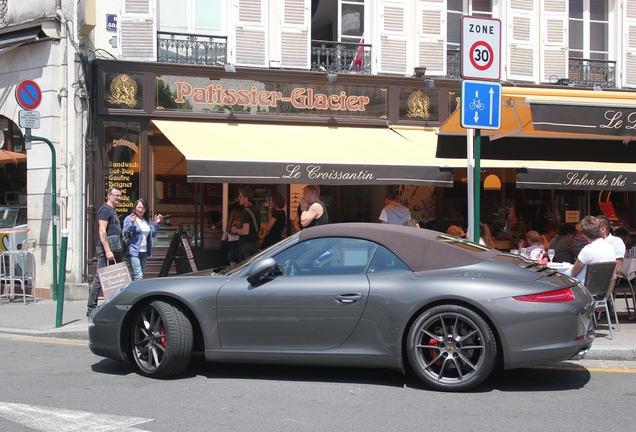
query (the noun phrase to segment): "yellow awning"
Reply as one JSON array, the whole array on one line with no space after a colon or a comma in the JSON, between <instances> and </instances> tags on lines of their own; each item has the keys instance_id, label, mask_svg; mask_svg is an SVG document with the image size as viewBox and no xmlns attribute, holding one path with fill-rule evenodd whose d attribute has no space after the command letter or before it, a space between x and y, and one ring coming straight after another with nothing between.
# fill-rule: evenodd
<instances>
[{"instance_id":1,"label":"yellow awning","mask_svg":"<svg viewBox=\"0 0 636 432\"><path fill-rule=\"evenodd\" d=\"M452 171L440 169L435 157L437 138L434 131L430 130L416 144L388 128L341 127L258 124L217 122L153 120L156 126L186 158L188 166L188 180L194 182L265 183L374 184L412 184L436 186L452 186Z\"/></svg>"},{"instance_id":2,"label":"yellow awning","mask_svg":"<svg viewBox=\"0 0 636 432\"><path fill-rule=\"evenodd\" d=\"M563 161L539 160L540 156L550 156L540 152L535 160L507 159L480 159L480 166L484 169L504 168L509 169L516 169L516 185L520 188L584 190L612 190L617 191L636 190L636 163L612 162L595 162L571 160ZM425 128L412 128L404 129L396 127L392 128L414 143L429 151L433 151L432 146L427 136L430 132ZM467 160L465 156L466 143L463 147L463 157L455 158L435 158L436 163L441 167L454 168L467 168ZM518 139L519 147L524 147L524 139ZM613 145L625 146L622 142Z\"/></svg>"}]
</instances>

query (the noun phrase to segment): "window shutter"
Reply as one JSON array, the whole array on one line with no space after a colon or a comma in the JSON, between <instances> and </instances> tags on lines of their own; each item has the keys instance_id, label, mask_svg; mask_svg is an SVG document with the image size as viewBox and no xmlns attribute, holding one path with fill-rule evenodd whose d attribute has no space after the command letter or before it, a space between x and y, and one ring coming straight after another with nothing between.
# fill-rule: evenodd
<instances>
[{"instance_id":1,"label":"window shutter","mask_svg":"<svg viewBox=\"0 0 636 432\"><path fill-rule=\"evenodd\" d=\"M378 63L378 72L407 75L407 53L406 8L406 2L380 2L380 8L379 21L380 25Z\"/></svg>"},{"instance_id":2,"label":"window shutter","mask_svg":"<svg viewBox=\"0 0 636 432\"><path fill-rule=\"evenodd\" d=\"M234 56L236 65L247 66L266 67L268 58L266 50L267 42L265 27L267 6L266 0L236 0L235 5L235 14L234 18L235 26L234 44L235 52Z\"/></svg>"},{"instance_id":3,"label":"window shutter","mask_svg":"<svg viewBox=\"0 0 636 432\"><path fill-rule=\"evenodd\" d=\"M311 24L310 15L310 0L283 0L280 4L280 9L279 13L280 21L280 38L281 66L285 68L295 68L310 69L310 28Z\"/></svg>"},{"instance_id":4,"label":"window shutter","mask_svg":"<svg viewBox=\"0 0 636 432\"><path fill-rule=\"evenodd\" d=\"M623 78L623 82L622 86L627 87L636 87L636 0L626 0L624 7L625 45L623 63L623 70L622 74Z\"/></svg>"},{"instance_id":5,"label":"window shutter","mask_svg":"<svg viewBox=\"0 0 636 432\"><path fill-rule=\"evenodd\" d=\"M534 47L536 26L533 12L534 8L534 0L510 0L509 6L507 11L508 19L508 37L507 56L508 60L507 73L507 78L535 82L535 64L537 64L537 58Z\"/></svg>"},{"instance_id":6,"label":"window shutter","mask_svg":"<svg viewBox=\"0 0 636 432\"><path fill-rule=\"evenodd\" d=\"M447 72L446 51L446 28L447 24L446 15L446 0L430 0L426 1L420 1L418 6L418 37L417 58L418 62L415 66L427 67L426 75L446 76Z\"/></svg>"},{"instance_id":7,"label":"window shutter","mask_svg":"<svg viewBox=\"0 0 636 432\"><path fill-rule=\"evenodd\" d=\"M563 78L568 77L568 40L567 36L568 16L568 6L566 0L542 0L542 32L543 38L542 43L541 82L553 82L550 77Z\"/></svg>"},{"instance_id":8,"label":"window shutter","mask_svg":"<svg viewBox=\"0 0 636 432\"><path fill-rule=\"evenodd\" d=\"M119 4L120 8L118 20L118 29L119 55L121 60L148 61L156 61L157 57L156 50L156 26L154 4L154 0L120 0Z\"/></svg>"}]
</instances>

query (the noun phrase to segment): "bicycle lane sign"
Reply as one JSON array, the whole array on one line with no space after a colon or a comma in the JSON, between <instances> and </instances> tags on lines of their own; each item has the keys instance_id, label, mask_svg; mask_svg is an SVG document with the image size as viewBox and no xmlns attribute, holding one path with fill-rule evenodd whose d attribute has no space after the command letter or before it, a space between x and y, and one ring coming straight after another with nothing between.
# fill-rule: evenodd
<instances>
[{"instance_id":1,"label":"bicycle lane sign","mask_svg":"<svg viewBox=\"0 0 636 432\"><path fill-rule=\"evenodd\" d=\"M497 82L463 80L461 84L461 90L460 123L463 128L498 130L501 126L501 84Z\"/></svg>"}]
</instances>

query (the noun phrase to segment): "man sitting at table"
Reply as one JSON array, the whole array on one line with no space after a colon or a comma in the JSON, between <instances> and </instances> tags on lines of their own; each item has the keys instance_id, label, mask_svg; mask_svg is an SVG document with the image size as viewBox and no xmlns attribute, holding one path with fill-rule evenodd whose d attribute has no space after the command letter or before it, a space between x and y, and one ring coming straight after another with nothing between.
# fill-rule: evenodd
<instances>
[{"instance_id":1,"label":"man sitting at table","mask_svg":"<svg viewBox=\"0 0 636 432\"><path fill-rule=\"evenodd\" d=\"M622 228L618 228L614 233L614 236L620 238L623 242L625 246L626 250L628 250L633 249L636 245L636 243L630 235L628 231L624 228L620 227Z\"/></svg>"},{"instance_id":2,"label":"man sitting at table","mask_svg":"<svg viewBox=\"0 0 636 432\"><path fill-rule=\"evenodd\" d=\"M615 282L622 269L623 260L625 255L625 246L622 240L612 235L612 228L609 219L603 215L599 215L597 218L601 225L601 233L604 240L610 244L611 244L615 251L616 265L614 278L605 296L608 299L614 288Z\"/></svg>"},{"instance_id":3,"label":"man sitting at table","mask_svg":"<svg viewBox=\"0 0 636 432\"><path fill-rule=\"evenodd\" d=\"M590 243L584 247L579 254L570 272L571 276L575 277L584 284L585 280L587 264L595 263L615 261L615 251L611 244L605 241L602 236L601 229L601 222L595 217L591 216L587 216L580 222L580 230L587 240Z\"/></svg>"},{"instance_id":4,"label":"man sitting at table","mask_svg":"<svg viewBox=\"0 0 636 432\"><path fill-rule=\"evenodd\" d=\"M559 228L557 236L550 241L549 245L549 249L555 249L555 254L553 260L555 262L567 262L573 265L581 249L574 241L574 236L576 232L576 227L570 223L563 223Z\"/></svg>"}]
</instances>

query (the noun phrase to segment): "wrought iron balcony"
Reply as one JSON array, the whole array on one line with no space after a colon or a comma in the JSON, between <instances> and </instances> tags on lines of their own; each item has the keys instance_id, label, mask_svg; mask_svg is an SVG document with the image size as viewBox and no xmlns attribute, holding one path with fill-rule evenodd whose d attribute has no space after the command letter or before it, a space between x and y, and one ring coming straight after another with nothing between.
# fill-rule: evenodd
<instances>
[{"instance_id":1,"label":"wrought iron balcony","mask_svg":"<svg viewBox=\"0 0 636 432\"><path fill-rule=\"evenodd\" d=\"M164 63L191 64L204 65L222 65L226 64L227 58L227 37L223 36L200 35L192 34L179 33L157 32L157 61Z\"/></svg>"},{"instance_id":2,"label":"wrought iron balcony","mask_svg":"<svg viewBox=\"0 0 636 432\"><path fill-rule=\"evenodd\" d=\"M569 72L568 76L570 85L586 87L616 88L616 61L595 60L576 58L569 58Z\"/></svg>"},{"instance_id":3,"label":"wrought iron balcony","mask_svg":"<svg viewBox=\"0 0 636 432\"><path fill-rule=\"evenodd\" d=\"M329 41L311 40L311 71L322 71L338 73L371 74L371 45L367 44L349 43L345 42Z\"/></svg>"},{"instance_id":4,"label":"wrought iron balcony","mask_svg":"<svg viewBox=\"0 0 636 432\"><path fill-rule=\"evenodd\" d=\"M447 72L446 79L461 79L460 72L460 59L461 55L459 49L454 49L450 50L447 50Z\"/></svg>"}]
</instances>

